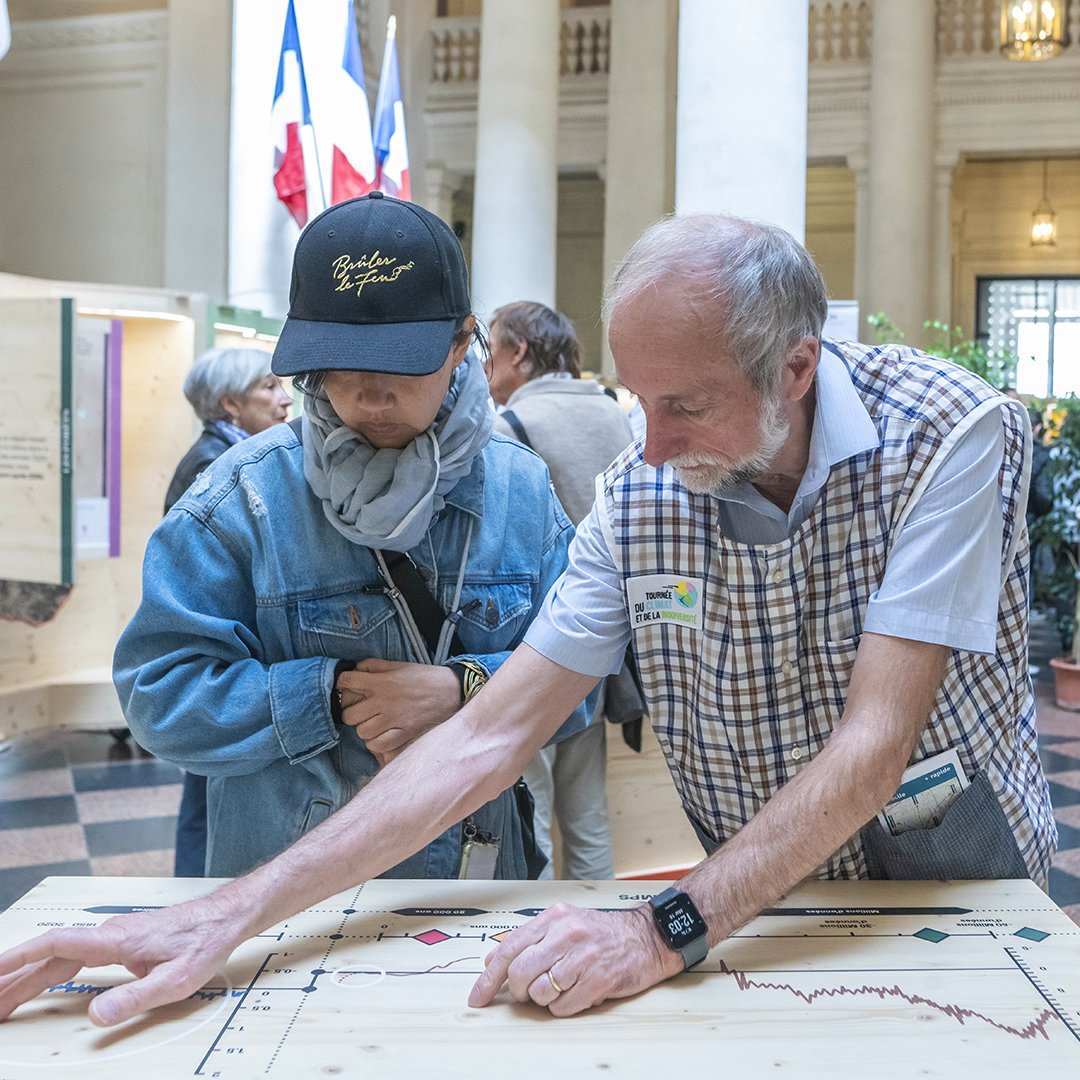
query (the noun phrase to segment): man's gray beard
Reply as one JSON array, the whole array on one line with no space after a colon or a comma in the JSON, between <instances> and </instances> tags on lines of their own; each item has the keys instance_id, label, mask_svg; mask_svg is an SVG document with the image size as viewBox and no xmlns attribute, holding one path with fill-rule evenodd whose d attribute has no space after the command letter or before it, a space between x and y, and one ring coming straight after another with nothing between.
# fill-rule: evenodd
<instances>
[{"instance_id":1,"label":"man's gray beard","mask_svg":"<svg viewBox=\"0 0 1080 1080\"><path fill-rule=\"evenodd\" d=\"M778 396L772 395L762 404L760 424L760 445L754 453L734 463L705 454L687 453L671 458L668 463L674 467L681 483L694 494L718 494L752 481L769 470L787 440L790 430L790 422L781 419L781 404ZM690 473L686 469L691 466L708 466Z\"/></svg>"}]
</instances>

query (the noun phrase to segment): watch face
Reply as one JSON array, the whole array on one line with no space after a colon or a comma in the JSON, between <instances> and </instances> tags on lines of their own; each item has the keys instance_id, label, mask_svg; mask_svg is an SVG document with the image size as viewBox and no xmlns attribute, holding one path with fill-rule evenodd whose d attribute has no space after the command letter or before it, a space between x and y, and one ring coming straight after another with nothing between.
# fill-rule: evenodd
<instances>
[{"instance_id":1,"label":"watch face","mask_svg":"<svg viewBox=\"0 0 1080 1080\"><path fill-rule=\"evenodd\" d=\"M680 950L694 940L707 934L707 927L695 908L685 894L680 893L654 908L654 916L657 924L673 949Z\"/></svg>"}]
</instances>

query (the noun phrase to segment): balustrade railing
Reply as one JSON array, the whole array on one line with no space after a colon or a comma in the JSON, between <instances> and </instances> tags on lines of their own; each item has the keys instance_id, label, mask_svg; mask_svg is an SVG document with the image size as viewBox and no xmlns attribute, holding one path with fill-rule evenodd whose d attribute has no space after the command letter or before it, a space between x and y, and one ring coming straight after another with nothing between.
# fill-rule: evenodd
<instances>
[{"instance_id":1,"label":"balustrade railing","mask_svg":"<svg viewBox=\"0 0 1080 1080\"><path fill-rule=\"evenodd\" d=\"M560 75L565 76L607 74L609 69L610 31L610 10L582 9L580 14L568 13L562 19L560 31Z\"/></svg>"},{"instance_id":2,"label":"balustrade railing","mask_svg":"<svg viewBox=\"0 0 1080 1080\"><path fill-rule=\"evenodd\" d=\"M870 0L811 0L809 7L809 60L814 65L869 61L872 30L872 5ZM936 47L939 58L994 56L998 50L1000 8L998 0L936 0ZM560 33L560 74L569 79L607 75L610 55L610 8L589 7L563 11ZM438 18L433 28L432 81L438 84L473 84L479 76L480 22L475 18ZM1080 48L1080 0L1070 0L1067 13L1068 37L1067 51L1075 54Z\"/></svg>"},{"instance_id":3,"label":"balustrade railing","mask_svg":"<svg viewBox=\"0 0 1080 1080\"><path fill-rule=\"evenodd\" d=\"M606 75L609 69L610 12L608 8L591 7L586 9L570 10L563 13L560 29L560 73L562 77L573 78ZM478 79L480 43L480 21L475 18L440 18L433 26L432 81L441 84L473 83Z\"/></svg>"},{"instance_id":4,"label":"balustrade railing","mask_svg":"<svg viewBox=\"0 0 1080 1080\"><path fill-rule=\"evenodd\" d=\"M479 20L475 18L441 18L436 21L433 28L432 81L441 84L474 83L478 77L480 38Z\"/></svg>"},{"instance_id":5,"label":"balustrade railing","mask_svg":"<svg viewBox=\"0 0 1080 1080\"><path fill-rule=\"evenodd\" d=\"M1000 19L1000 0L937 0L937 55L942 58L959 57L995 56L999 51ZM1077 43L1080 39L1080 0L1069 0L1066 13L1067 25L1065 52L1075 55Z\"/></svg>"},{"instance_id":6,"label":"balustrade railing","mask_svg":"<svg viewBox=\"0 0 1080 1080\"><path fill-rule=\"evenodd\" d=\"M937 0L937 50L940 57L987 55L995 53L999 47L1000 17L1000 5L998 0Z\"/></svg>"},{"instance_id":7,"label":"balustrade railing","mask_svg":"<svg viewBox=\"0 0 1080 1080\"><path fill-rule=\"evenodd\" d=\"M871 13L869 0L826 0L826 2L811 2L809 13L809 58L811 62L832 62L870 59Z\"/></svg>"}]
</instances>

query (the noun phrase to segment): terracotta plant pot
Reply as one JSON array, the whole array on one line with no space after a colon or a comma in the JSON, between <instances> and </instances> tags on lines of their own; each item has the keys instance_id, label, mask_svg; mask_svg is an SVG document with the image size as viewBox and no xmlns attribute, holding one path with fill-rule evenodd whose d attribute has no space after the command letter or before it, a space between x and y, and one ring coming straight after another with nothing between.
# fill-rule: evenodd
<instances>
[{"instance_id":1,"label":"terracotta plant pot","mask_svg":"<svg viewBox=\"0 0 1080 1080\"><path fill-rule=\"evenodd\" d=\"M1054 672L1055 692L1055 698L1058 706L1067 710L1080 711L1080 666L1073 663L1063 658L1054 658L1049 661Z\"/></svg>"}]
</instances>

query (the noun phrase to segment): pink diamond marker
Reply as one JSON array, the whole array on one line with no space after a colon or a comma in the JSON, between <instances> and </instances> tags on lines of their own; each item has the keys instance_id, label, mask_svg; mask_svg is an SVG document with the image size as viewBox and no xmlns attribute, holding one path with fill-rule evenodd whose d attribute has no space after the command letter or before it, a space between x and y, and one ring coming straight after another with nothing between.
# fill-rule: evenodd
<instances>
[{"instance_id":1,"label":"pink diamond marker","mask_svg":"<svg viewBox=\"0 0 1080 1080\"><path fill-rule=\"evenodd\" d=\"M433 945L449 939L450 935L446 934L436 928L415 936L417 940L427 945Z\"/></svg>"}]
</instances>

